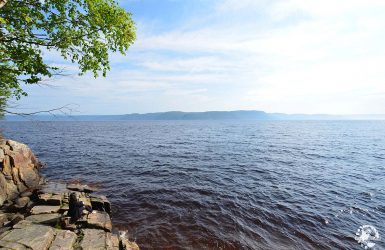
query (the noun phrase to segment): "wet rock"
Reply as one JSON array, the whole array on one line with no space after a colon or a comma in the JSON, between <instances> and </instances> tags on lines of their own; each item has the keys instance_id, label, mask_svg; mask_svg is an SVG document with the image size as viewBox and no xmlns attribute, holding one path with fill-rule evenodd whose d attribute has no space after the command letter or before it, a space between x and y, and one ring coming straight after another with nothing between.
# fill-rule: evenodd
<instances>
[{"instance_id":1,"label":"wet rock","mask_svg":"<svg viewBox=\"0 0 385 250\"><path fill-rule=\"evenodd\" d=\"M140 250L139 246L134 242L130 242L128 239L127 235L127 231L119 231L119 235L120 247L121 249L130 250Z\"/></svg>"},{"instance_id":2,"label":"wet rock","mask_svg":"<svg viewBox=\"0 0 385 250\"><path fill-rule=\"evenodd\" d=\"M121 244L123 245L123 249L128 250L140 250L139 246L134 242L129 242L131 241L124 243L126 244Z\"/></svg>"},{"instance_id":3,"label":"wet rock","mask_svg":"<svg viewBox=\"0 0 385 250\"><path fill-rule=\"evenodd\" d=\"M80 241L80 246L82 250L105 250L106 248L107 233L105 231L96 229L84 229L83 232L83 238L81 242Z\"/></svg>"},{"instance_id":4,"label":"wet rock","mask_svg":"<svg viewBox=\"0 0 385 250\"><path fill-rule=\"evenodd\" d=\"M56 232L56 236L49 249L50 250L72 250L77 237L77 235L73 232L66 230L57 230Z\"/></svg>"},{"instance_id":5,"label":"wet rock","mask_svg":"<svg viewBox=\"0 0 385 250\"><path fill-rule=\"evenodd\" d=\"M40 206L35 206L31 209L31 213L32 215L41 214L45 214L56 213L60 210L60 206L55 206L39 205Z\"/></svg>"},{"instance_id":6,"label":"wet rock","mask_svg":"<svg viewBox=\"0 0 385 250\"><path fill-rule=\"evenodd\" d=\"M20 197L22 198L18 198L15 202L15 204L14 204L16 208L20 209L26 207L30 200L30 198L28 197Z\"/></svg>"},{"instance_id":7,"label":"wet rock","mask_svg":"<svg viewBox=\"0 0 385 250\"><path fill-rule=\"evenodd\" d=\"M0 237L0 245L5 245L4 242L9 243L21 244L31 249L36 250L43 250L48 249L52 242L54 238L55 232L53 228L51 227L40 225L35 224L31 224L31 225L20 228L13 229L4 233Z\"/></svg>"},{"instance_id":8,"label":"wet rock","mask_svg":"<svg viewBox=\"0 0 385 250\"><path fill-rule=\"evenodd\" d=\"M41 187L39 191L39 193L47 193L54 194L67 193L68 191L67 187L66 189L66 184L62 183L54 182L45 182Z\"/></svg>"},{"instance_id":9,"label":"wet rock","mask_svg":"<svg viewBox=\"0 0 385 250\"><path fill-rule=\"evenodd\" d=\"M42 214L32 215L25 218L26 221L30 221L34 223L41 224L49 225L54 226L58 224L62 215L57 213L52 213L54 214Z\"/></svg>"},{"instance_id":10,"label":"wet rock","mask_svg":"<svg viewBox=\"0 0 385 250\"><path fill-rule=\"evenodd\" d=\"M89 228L93 228L102 229L106 231L111 232L112 228L112 225L110 217L108 213L104 212L94 211L94 212L89 214L87 218L87 225Z\"/></svg>"},{"instance_id":11,"label":"wet rock","mask_svg":"<svg viewBox=\"0 0 385 250\"><path fill-rule=\"evenodd\" d=\"M97 189L89 186L88 185L78 184L68 184L67 187L67 189L74 191L85 192L85 193L89 193L97 191Z\"/></svg>"}]
</instances>

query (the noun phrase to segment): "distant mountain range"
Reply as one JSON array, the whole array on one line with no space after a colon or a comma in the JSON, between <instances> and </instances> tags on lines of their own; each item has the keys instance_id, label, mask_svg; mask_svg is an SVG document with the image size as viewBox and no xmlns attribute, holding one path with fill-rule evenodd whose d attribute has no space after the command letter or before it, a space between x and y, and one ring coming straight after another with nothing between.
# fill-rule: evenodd
<instances>
[{"instance_id":1,"label":"distant mountain range","mask_svg":"<svg viewBox=\"0 0 385 250\"><path fill-rule=\"evenodd\" d=\"M242 110L240 111L218 111L196 112L186 112L176 111L152 113L140 114L137 113L121 115L71 115L67 116L61 115L57 116L49 115L37 115L24 117L11 115L5 117L5 121L31 121L29 120L38 121L123 121L146 120L385 120L385 115L338 115L316 114L309 115L307 114L295 114L273 113L268 113L261 111L257 111L253 110L249 111Z\"/></svg>"}]
</instances>

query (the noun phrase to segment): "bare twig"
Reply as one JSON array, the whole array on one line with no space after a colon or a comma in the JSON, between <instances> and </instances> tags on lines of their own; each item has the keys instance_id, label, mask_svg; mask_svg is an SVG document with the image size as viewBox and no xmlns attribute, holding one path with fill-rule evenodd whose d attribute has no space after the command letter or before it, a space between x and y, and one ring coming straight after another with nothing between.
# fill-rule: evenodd
<instances>
[{"instance_id":1,"label":"bare twig","mask_svg":"<svg viewBox=\"0 0 385 250\"><path fill-rule=\"evenodd\" d=\"M54 116L56 115L55 112L59 112L64 115L69 115L69 114L74 112L76 110L70 106L74 104L68 104L61 107L48 110L37 111L33 112L15 112L7 110L4 110L0 109L0 112L4 112L6 114L16 115L25 117L28 116L39 114L46 113L50 114Z\"/></svg>"}]
</instances>

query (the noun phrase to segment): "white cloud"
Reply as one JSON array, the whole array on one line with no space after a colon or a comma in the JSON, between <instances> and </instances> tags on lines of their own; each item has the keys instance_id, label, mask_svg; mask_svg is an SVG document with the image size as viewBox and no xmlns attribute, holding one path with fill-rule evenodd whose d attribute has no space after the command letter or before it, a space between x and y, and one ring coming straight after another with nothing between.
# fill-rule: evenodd
<instances>
[{"instance_id":1,"label":"white cloud","mask_svg":"<svg viewBox=\"0 0 385 250\"><path fill-rule=\"evenodd\" d=\"M138 40L126 57L112 55L113 70L106 79L93 80L89 77L81 78L69 83L61 82L71 93L85 98L101 96L106 100L119 100L120 105L131 104L131 112L147 112L163 110L185 110L192 111L234 109L259 109L275 112L306 113L385 113L384 97L385 89L385 74L381 66L385 64L385 52L383 48L385 41L385 2L377 0L370 1L346 0L335 1L297 0L280 1L254 0L226 0L217 2L214 10L202 25L193 27L187 23L167 32L154 33L155 28L145 23L139 27ZM156 109L147 102L156 102Z\"/></svg>"}]
</instances>

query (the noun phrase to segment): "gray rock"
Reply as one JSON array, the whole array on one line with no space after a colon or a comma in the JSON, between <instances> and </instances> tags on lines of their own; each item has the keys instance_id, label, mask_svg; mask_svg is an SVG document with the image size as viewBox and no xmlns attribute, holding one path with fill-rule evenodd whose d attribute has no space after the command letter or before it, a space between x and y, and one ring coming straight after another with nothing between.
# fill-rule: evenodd
<instances>
[{"instance_id":1,"label":"gray rock","mask_svg":"<svg viewBox=\"0 0 385 250\"><path fill-rule=\"evenodd\" d=\"M3 162L5 155L3 150L0 150L0 162Z\"/></svg>"},{"instance_id":2,"label":"gray rock","mask_svg":"<svg viewBox=\"0 0 385 250\"><path fill-rule=\"evenodd\" d=\"M56 213L60 210L60 206L55 206L39 205L40 206L35 206L31 209L31 213L32 215L41 214L45 214Z\"/></svg>"},{"instance_id":3,"label":"gray rock","mask_svg":"<svg viewBox=\"0 0 385 250\"><path fill-rule=\"evenodd\" d=\"M1 228L4 224L4 223L8 221L8 219L7 214L1 213L0 214L0 226Z\"/></svg>"},{"instance_id":4,"label":"gray rock","mask_svg":"<svg viewBox=\"0 0 385 250\"><path fill-rule=\"evenodd\" d=\"M12 229L13 228L9 226L9 227L4 226L0 228L0 235L5 232Z\"/></svg>"},{"instance_id":5,"label":"gray rock","mask_svg":"<svg viewBox=\"0 0 385 250\"><path fill-rule=\"evenodd\" d=\"M29 203L30 199L29 197L20 197L22 198L18 198L15 202L15 204L14 204L16 208L24 208Z\"/></svg>"},{"instance_id":6,"label":"gray rock","mask_svg":"<svg viewBox=\"0 0 385 250\"><path fill-rule=\"evenodd\" d=\"M35 202L31 201L29 203L28 201L27 208L32 208L35 204Z\"/></svg>"},{"instance_id":7,"label":"gray rock","mask_svg":"<svg viewBox=\"0 0 385 250\"><path fill-rule=\"evenodd\" d=\"M18 214L14 214L10 219L10 220L12 224L13 225L14 225L23 220L24 220L24 215L17 213Z\"/></svg>"},{"instance_id":8,"label":"gray rock","mask_svg":"<svg viewBox=\"0 0 385 250\"><path fill-rule=\"evenodd\" d=\"M61 214L55 213L51 214L42 214L32 215L25 218L26 221L30 221L34 223L41 224L50 225L54 226L58 223L60 222Z\"/></svg>"},{"instance_id":9,"label":"gray rock","mask_svg":"<svg viewBox=\"0 0 385 250\"><path fill-rule=\"evenodd\" d=\"M19 222L13 226L13 229L19 229L27 227L32 225L33 223L31 221L23 220Z\"/></svg>"},{"instance_id":10,"label":"gray rock","mask_svg":"<svg viewBox=\"0 0 385 250\"><path fill-rule=\"evenodd\" d=\"M94 211L94 212L89 214L87 217L87 225L89 228L93 228L102 229L106 231L111 232L112 228L112 225L110 217L108 213L104 212Z\"/></svg>"},{"instance_id":11,"label":"gray rock","mask_svg":"<svg viewBox=\"0 0 385 250\"><path fill-rule=\"evenodd\" d=\"M68 191L67 187L66 189L66 184L57 182L47 182L43 184L40 190L41 193L49 193L54 194L67 193Z\"/></svg>"},{"instance_id":12,"label":"gray rock","mask_svg":"<svg viewBox=\"0 0 385 250\"><path fill-rule=\"evenodd\" d=\"M77 237L77 235L73 232L66 230L57 230L56 232L56 236L49 249L50 250L72 250Z\"/></svg>"},{"instance_id":13,"label":"gray rock","mask_svg":"<svg viewBox=\"0 0 385 250\"><path fill-rule=\"evenodd\" d=\"M29 249L24 246L24 245L19 243L13 242L4 241L0 240L0 249L5 249L9 250L7 249L14 250L27 250Z\"/></svg>"},{"instance_id":14,"label":"gray rock","mask_svg":"<svg viewBox=\"0 0 385 250\"><path fill-rule=\"evenodd\" d=\"M6 242L18 244L21 244L33 250L47 250L51 244L54 238L55 232L53 228L51 227L40 225L35 224L31 224L31 225L20 228L13 229L4 233L0 237L0 242Z\"/></svg>"},{"instance_id":15,"label":"gray rock","mask_svg":"<svg viewBox=\"0 0 385 250\"><path fill-rule=\"evenodd\" d=\"M90 199L93 209L100 210L100 211L104 211L110 214L111 210L111 206L109 200L104 196L100 196L92 195Z\"/></svg>"},{"instance_id":16,"label":"gray rock","mask_svg":"<svg viewBox=\"0 0 385 250\"><path fill-rule=\"evenodd\" d=\"M41 204L50 205L61 205L63 197L63 195L61 194L43 193L44 194L39 194L39 201Z\"/></svg>"},{"instance_id":17,"label":"gray rock","mask_svg":"<svg viewBox=\"0 0 385 250\"><path fill-rule=\"evenodd\" d=\"M21 192L20 197L28 197L32 196L33 193L29 191L26 191L22 193Z\"/></svg>"},{"instance_id":18,"label":"gray rock","mask_svg":"<svg viewBox=\"0 0 385 250\"><path fill-rule=\"evenodd\" d=\"M7 197L6 186L7 188L7 181L2 173L0 173L0 206L6 201ZM1 152L2 152L1 148L0 151Z\"/></svg>"},{"instance_id":19,"label":"gray rock","mask_svg":"<svg viewBox=\"0 0 385 250\"><path fill-rule=\"evenodd\" d=\"M93 229L84 229L83 232L83 238L81 242L80 241L80 246L82 250L105 250L106 248L106 239L107 235L105 231L101 230Z\"/></svg>"}]
</instances>

